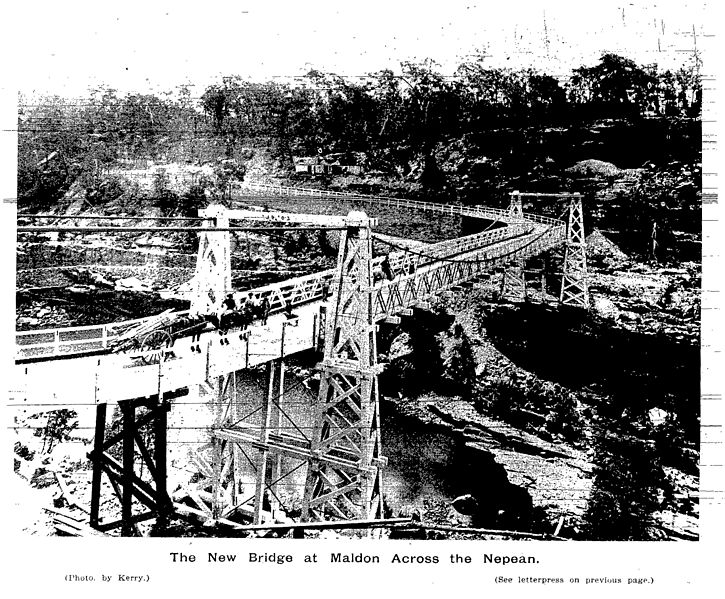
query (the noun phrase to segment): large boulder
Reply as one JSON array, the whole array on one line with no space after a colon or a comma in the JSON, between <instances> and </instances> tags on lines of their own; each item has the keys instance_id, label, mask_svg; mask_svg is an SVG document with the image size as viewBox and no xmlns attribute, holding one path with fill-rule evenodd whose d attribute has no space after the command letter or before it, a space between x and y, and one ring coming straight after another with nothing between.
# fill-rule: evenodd
<instances>
[{"instance_id":1,"label":"large boulder","mask_svg":"<svg viewBox=\"0 0 725 599\"><path fill-rule=\"evenodd\" d=\"M573 177L582 178L599 178L603 179L620 176L623 171L611 163L594 159L589 159L578 162L564 171Z\"/></svg>"},{"instance_id":2,"label":"large boulder","mask_svg":"<svg viewBox=\"0 0 725 599\"><path fill-rule=\"evenodd\" d=\"M392 361L399 358L408 357L413 353L413 349L411 339L409 334L404 332L398 335L391 343L388 355L389 360Z\"/></svg>"},{"instance_id":3,"label":"large boulder","mask_svg":"<svg viewBox=\"0 0 725 599\"><path fill-rule=\"evenodd\" d=\"M592 304L596 313L605 318L616 319L620 312L616 305L609 298L597 296L593 298Z\"/></svg>"},{"instance_id":4,"label":"large boulder","mask_svg":"<svg viewBox=\"0 0 725 599\"><path fill-rule=\"evenodd\" d=\"M628 255L621 250L618 246L609 239L599 230L595 229L586 239L587 259L593 263L598 262L611 268L617 268L629 261Z\"/></svg>"},{"instance_id":5,"label":"large boulder","mask_svg":"<svg viewBox=\"0 0 725 599\"><path fill-rule=\"evenodd\" d=\"M451 505L458 513L465 515L472 516L478 511L479 507L478 501L470 494L466 494L455 498L451 503Z\"/></svg>"},{"instance_id":6,"label":"large boulder","mask_svg":"<svg viewBox=\"0 0 725 599\"><path fill-rule=\"evenodd\" d=\"M115 288L119 290L149 291L150 291L150 287L136 277L130 275L130 277L119 279L115 282Z\"/></svg>"}]
</instances>

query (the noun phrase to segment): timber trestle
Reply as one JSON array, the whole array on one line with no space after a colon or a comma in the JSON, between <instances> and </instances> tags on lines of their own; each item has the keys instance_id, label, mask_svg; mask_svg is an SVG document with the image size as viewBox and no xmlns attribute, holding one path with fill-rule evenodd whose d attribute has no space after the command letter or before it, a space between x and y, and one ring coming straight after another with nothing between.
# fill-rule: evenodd
<instances>
[{"instance_id":1,"label":"timber trestle","mask_svg":"<svg viewBox=\"0 0 725 599\"><path fill-rule=\"evenodd\" d=\"M107 415L107 404L99 404L96 409L94 449L88 454L93 466L92 475L90 525L98 530L107 531L120 528L123 536L139 535L136 524L156 517L157 525L162 525L173 512L172 503L167 490L167 417L170 407L168 395L162 395L159 401L159 397L131 399L119 402L118 407L121 414L119 430L108 430ZM101 515L101 491L104 473L106 475L120 504L120 520L104 521Z\"/></svg>"}]
</instances>

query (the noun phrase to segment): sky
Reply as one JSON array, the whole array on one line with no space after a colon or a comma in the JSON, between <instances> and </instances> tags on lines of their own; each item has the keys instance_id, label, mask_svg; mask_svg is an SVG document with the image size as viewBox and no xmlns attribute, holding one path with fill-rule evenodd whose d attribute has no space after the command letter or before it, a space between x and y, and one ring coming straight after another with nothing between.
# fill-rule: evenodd
<instances>
[{"instance_id":1,"label":"sky","mask_svg":"<svg viewBox=\"0 0 725 599\"><path fill-rule=\"evenodd\" d=\"M656 63L664 68L678 67L709 42L711 17L704 2L549 1L545 2L458 0L419 2L389 0L331 1L304 1L257 0L176 2L127 0L119 3L68 1L14 2L3 9L10 18L5 21L10 42L4 55L14 57L2 67L10 70L16 88L26 94L53 93L70 96L82 95L90 87L105 85L125 93L168 90L189 82L201 89L231 73L257 81L301 76L312 68L351 77L387 68L398 70L401 61L433 58L444 74L452 74L459 63L475 52L484 51L491 67L532 67L564 78L575 67L595 64L604 51L618 52L642 64Z\"/></svg>"}]
</instances>

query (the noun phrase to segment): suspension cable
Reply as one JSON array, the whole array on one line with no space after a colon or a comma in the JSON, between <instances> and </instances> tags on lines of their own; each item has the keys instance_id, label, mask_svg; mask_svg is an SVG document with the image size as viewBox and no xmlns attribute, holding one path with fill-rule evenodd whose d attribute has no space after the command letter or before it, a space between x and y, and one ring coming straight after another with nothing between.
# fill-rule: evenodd
<instances>
[{"instance_id":1,"label":"suspension cable","mask_svg":"<svg viewBox=\"0 0 725 599\"><path fill-rule=\"evenodd\" d=\"M504 254L489 258L472 260L464 259L457 259L441 257L436 257L410 250L374 236L378 241L396 249L409 252L431 260L423 266L439 262L474 264L487 263L507 257L520 251L531 245L548 233L554 230L553 226L544 230L534 238L525 244ZM483 250L484 247L470 250L464 253L476 252Z\"/></svg>"},{"instance_id":2,"label":"suspension cable","mask_svg":"<svg viewBox=\"0 0 725 599\"><path fill-rule=\"evenodd\" d=\"M253 232L280 231L325 230L346 230L346 227L317 225L300 227L280 226L250 227L155 227L109 226L72 226L68 227L58 226L20 226L15 229L19 233L75 232L83 233L104 232L202 232L209 233L247 231Z\"/></svg>"},{"instance_id":3,"label":"suspension cable","mask_svg":"<svg viewBox=\"0 0 725 599\"><path fill-rule=\"evenodd\" d=\"M149 220L172 221L207 221L214 220L214 217L203 217L193 216L183 217L179 216L175 217L165 216L127 216L111 215L107 216L93 215L64 215L42 214L18 214L17 220L28 219L33 219L31 220L42 219L71 220L129 220L140 221Z\"/></svg>"}]
</instances>

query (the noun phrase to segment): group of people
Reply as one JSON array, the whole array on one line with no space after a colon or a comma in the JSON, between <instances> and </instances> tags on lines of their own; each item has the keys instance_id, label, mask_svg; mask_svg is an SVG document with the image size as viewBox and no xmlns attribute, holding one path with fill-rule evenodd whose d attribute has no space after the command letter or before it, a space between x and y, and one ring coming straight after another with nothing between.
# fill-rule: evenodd
<instances>
[{"instance_id":1,"label":"group of people","mask_svg":"<svg viewBox=\"0 0 725 599\"><path fill-rule=\"evenodd\" d=\"M266 325L270 310L270 303L267 296L257 297L248 295L241 297L238 304L233 295L230 292L222 302L221 308L218 314L219 326L218 328L223 331L236 327L246 330L251 323L257 319L261 319L263 325Z\"/></svg>"},{"instance_id":2,"label":"group of people","mask_svg":"<svg viewBox=\"0 0 725 599\"><path fill-rule=\"evenodd\" d=\"M397 275L393 272L390 260L389 255L385 255L379 265L379 269L374 270L373 276L375 282L382 280L384 278L390 281L394 280ZM406 269L400 268L399 274L406 273L410 275L414 274L416 269L416 264L411 260L408 264Z\"/></svg>"},{"instance_id":3,"label":"group of people","mask_svg":"<svg viewBox=\"0 0 725 599\"><path fill-rule=\"evenodd\" d=\"M270 297L250 294L242 296L239 300L235 299L233 294L229 293L222 301L218 309L211 313L203 314L189 315L184 319L185 331L191 332L192 350L201 354L199 342L203 331L197 328L210 322L221 334L227 333L230 329L239 328L244 333L255 320L260 320L262 325L266 326L271 308ZM292 311L291 304L287 303L283 309L283 313L288 320L296 317ZM222 344L229 344L228 340L223 339Z\"/></svg>"}]
</instances>

